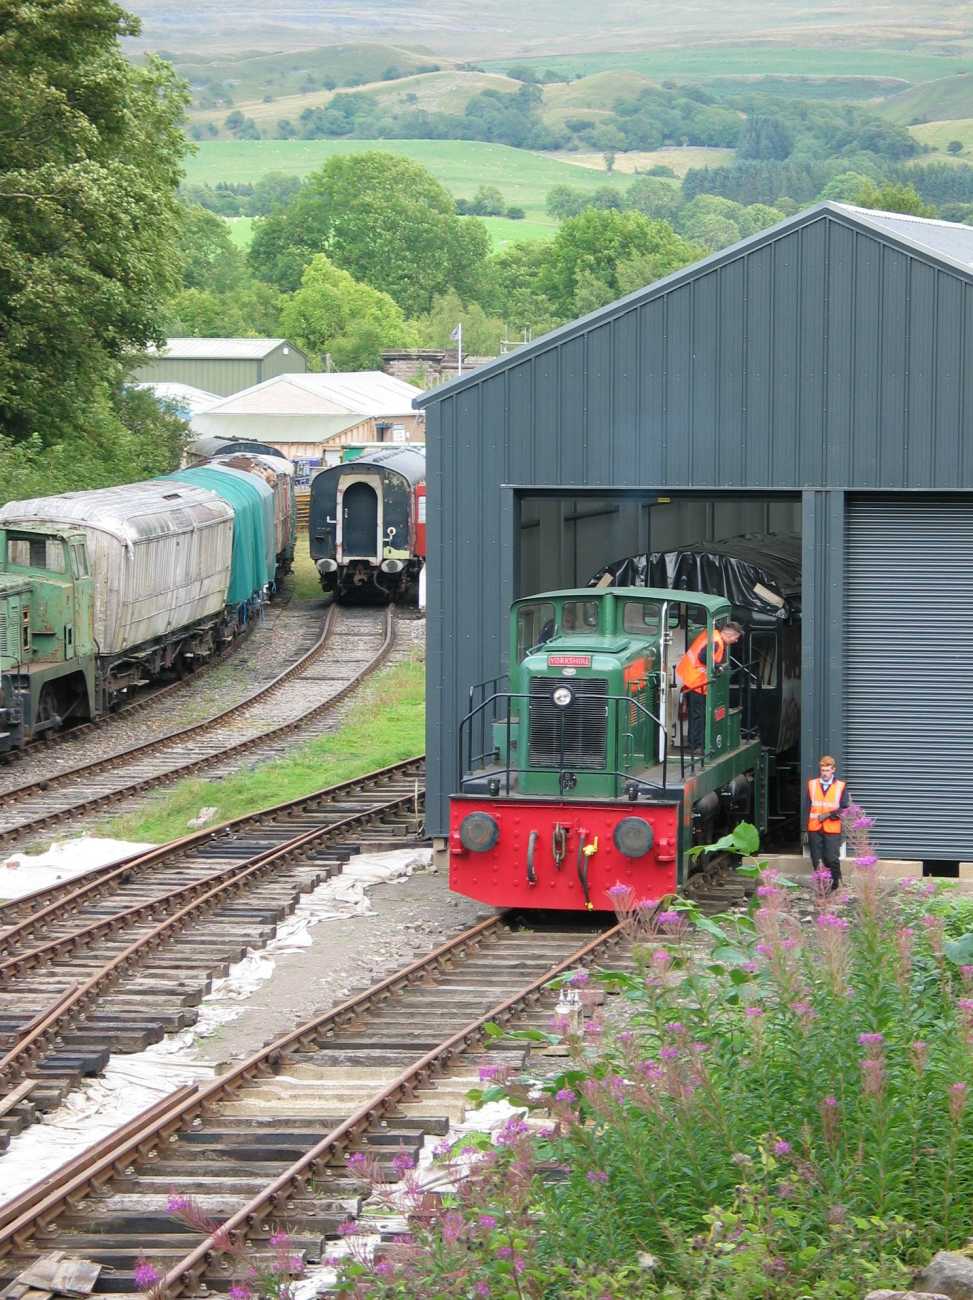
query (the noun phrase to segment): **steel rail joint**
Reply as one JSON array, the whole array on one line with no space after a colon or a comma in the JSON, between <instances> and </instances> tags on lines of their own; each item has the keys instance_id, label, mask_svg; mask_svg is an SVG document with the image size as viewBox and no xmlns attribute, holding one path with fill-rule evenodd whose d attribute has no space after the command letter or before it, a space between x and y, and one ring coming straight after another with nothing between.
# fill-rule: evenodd
<instances>
[{"instance_id":1,"label":"steel rail joint","mask_svg":"<svg viewBox=\"0 0 973 1300\"><path fill-rule=\"evenodd\" d=\"M0 1082L22 1061L32 1062L54 1035L68 1028L105 986L127 969L135 958L166 940L198 910L225 897L249 882L252 876L284 860L299 845L315 841L358 824L367 824L379 814L409 804L413 798L410 793L326 826L303 832L292 841L251 858L243 867L231 868L231 879L207 891L161 922L147 934L136 940L88 980L0 1059ZM106 922L98 922L96 927L101 928Z\"/></svg>"},{"instance_id":2,"label":"steel rail joint","mask_svg":"<svg viewBox=\"0 0 973 1300\"><path fill-rule=\"evenodd\" d=\"M123 1169L135 1155L150 1158L160 1142L189 1127L215 1101L239 1087L272 1057L298 1046L308 1037L326 1033L333 1026L336 1015L352 1008L365 1009L374 995L395 987L398 982L449 951L476 947L500 927L504 917L497 915L484 920L361 993L275 1040L227 1073L202 1087L194 1087L191 1097L138 1131L100 1158L90 1152L82 1154L83 1165L69 1181L50 1193L16 1221L0 1226L0 1257L28 1241L38 1226L46 1226L60 1214L66 1205L80 1205L88 1194L97 1187L96 1181L104 1171L121 1163ZM28 1197L34 1188L23 1194Z\"/></svg>"},{"instance_id":3,"label":"steel rail joint","mask_svg":"<svg viewBox=\"0 0 973 1300\"><path fill-rule=\"evenodd\" d=\"M367 1128L375 1118L397 1104L403 1091L417 1091L419 1084L412 1082L437 1062L445 1063L482 1036L487 1023L508 1021L532 994L540 994L546 984L571 967L589 962L598 950L622 937L622 926L615 925L551 968L519 993L505 1000L427 1053L355 1112L237 1212L165 1275L158 1285L159 1294L170 1296L184 1295L185 1288L198 1282L203 1272L226 1249L221 1243L238 1239L242 1228L254 1227L267 1218L273 1208L293 1195L294 1185L307 1169L317 1166L325 1155L342 1153L358 1133Z\"/></svg>"}]
</instances>

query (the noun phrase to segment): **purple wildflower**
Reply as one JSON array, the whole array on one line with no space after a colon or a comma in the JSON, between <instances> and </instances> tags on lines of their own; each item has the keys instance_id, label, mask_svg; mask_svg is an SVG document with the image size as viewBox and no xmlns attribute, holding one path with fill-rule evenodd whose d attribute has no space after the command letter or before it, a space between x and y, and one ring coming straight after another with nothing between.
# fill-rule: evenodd
<instances>
[{"instance_id":1,"label":"purple wildflower","mask_svg":"<svg viewBox=\"0 0 973 1300\"><path fill-rule=\"evenodd\" d=\"M660 1050L659 1055L662 1060L673 1060L678 1059L680 1053L678 1048L674 1046L663 1046Z\"/></svg>"},{"instance_id":2,"label":"purple wildflower","mask_svg":"<svg viewBox=\"0 0 973 1300\"><path fill-rule=\"evenodd\" d=\"M750 974L754 974L758 972L760 968L758 963L752 960L748 960L742 964L742 969Z\"/></svg>"},{"instance_id":3,"label":"purple wildflower","mask_svg":"<svg viewBox=\"0 0 973 1300\"><path fill-rule=\"evenodd\" d=\"M780 897L782 892L779 887L772 885L759 885L756 890L756 894L758 898L773 898Z\"/></svg>"},{"instance_id":4,"label":"purple wildflower","mask_svg":"<svg viewBox=\"0 0 973 1300\"><path fill-rule=\"evenodd\" d=\"M555 1101L562 1102L569 1104L574 1103L577 1099L576 1093L570 1088L562 1088L555 1093Z\"/></svg>"},{"instance_id":5,"label":"purple wildflower","mask_svg":"<svg viewBox=\"0 0 973 1300\"><path fill-rule=\"evenodd\" d=\"M589 1170L586 1174L586 1180L593 1184L603 1184L608 1182L608 1175L605 1171L599 1170Z\"/></svg>"},{"instance_id":6,"label":"purple wildflower","mask_svg":"<svg viewBox=\"0 0 973 1300\"><path fill-rule=\"evenodd\" d=\"M885 1040L883 1034L879 1032L860 1033L857 1040L859 1045L869 1047L879 1047L884 1045Z\"/></svg>"},{"instance_id":7,"label":"purple wildflower","mask_svg":"<svg viewBox=\"0 0 973 1300\"><path fill-rule=\"evenodd\" d=\"M500 1067L496 1065L488 1065L479 1067L479 1079L484 1082L496 1080L499 1076L500 1072Z\"/></svg>"},{"instance_id":8,"label":"purple wildflower","mask_svg":"<svg viewBox=\"0 0 973 1300\"><path fill-rule=\"evenodd\" d=\"M665 1029L674 1036L684 1036L686 1033L686 1029L684 1023L676 1021L666 1023Z\"/></svg>"},{"instance_id":9,"label":"purple wildflower","mask_svg":"<svg viewBox=\"0 0 973 1300\"><path fill-rule=\"evenodd\" d=\"M577 987L587 985L590 980L590 972L586 969L582 968L573 973L567 982L570 986Z\"/></svg>"},{"instance_id":10,"label":"purple wildflower","mask_svg":"<svg viewBox=\"0 0 973 1300\"><path fill-rule=\"evenodd\" d=\"M177 1214L185 1211L190 1208L190 1201L188 1197L174 1193L168 1195L166 1207L168 1213L173 1214Z\"/></svg>"},{"instance_id":11,"label":"purple wildflower","mask_svg":"<svg viewBox=\"0 0 973 1300\"><path fill-rule=\"evenodd\" d=\"M237 1283L229 1289L229 1293L230 1300L251 1300L252 1294L250 1287L242 1283Z\"/></svg>"},{"instance_id":12,"label":"purple wildflower","mask_svg":"<svg viewBox=\"0 0 973 1300\"><path fill-rule=\"evenodd\" d=\"M652 963L657 966L663 968L668 967L672 960L671 954L665 948L656 948L652 954Z\"/></svg>"},{"instance_id":13,"label":"purple wildflower","mask_svg":"<svg viewBox=\"0 0 973 1300\"><path fill-rule=\"evenodd\" d=\"M755 945L755 950L757 954L764 957L768 957L772 955L773 949L771 945L762 942Z\"/></svg>"},{"instance_id":14,"label":"purple wildflower","mask_svg":"<svg viewBox=\"0 0 973 1300\"><path fill-rule=\"evenodd\" d=\"M591 1020L586 1023L584 1032L586 1037L591 1038L601 1038L603 1031L603 1027L601 1023L597 1021Z\"/></svg>"},{"instance_id":15,"label":"purple wildflower","mask_svg":"<svg viewBox=\"0 0 973 1300\"><path fill-rule=\"evenodd\" d=\"M489 1285L484 1281L478 1281L474 1287L474 1294L478 1297L489 1297L490 1293Z\"/></svg>"},{"instance_id":16,"label":"purple wildflower","mask_svg":"<svg viewBox=\"0 0 973 1300\"><path fill-rule=\"evenodd\" d=\"M497 1248L496 1253L497 1257L501 1259L508 1259L512 1257L513 1253L512 1247L505 1245Z\"/></svg>"},{"instance_id":17,"label":"purple wildflower","mask_svg":"<svg viewBox=\"0 0 973 1300\"><path fill-rule=\"evenodd\" d=\"M779 1139L773 1143L773 1151L776 1156L780 1157L784 1157L790 1154L792 1149L791 1144L785 1140Z\"/></svg>"},{"instance_id":18,"label":"purple wildflower","mask_svg":"<svg viewBox=\"0 0 973 1300\"><path fill-rule=\"evenodd\" d=\"M338 1229L339 1235L345 1237L357 1235L359 1230L357 1222L349 1219L341 1223Z\"/></svg>"},{"instance_id":19,"label":"purple wildflower","mask_svg":"<svg viewBox=\"0 0 973 1300\"><path fill-rule=\"evenodd\" d=\"M749 1019L755 1021L763 1017L765 1013L763 1008L753 1006L749 1006L744 1009L745 1016Z\"/></svg>"},{"instance_id":20,"label":"purple wildflower","mask_svg":"<svg viewBox=\"0 0 973 1300\"><path fill-rule=\"evenodd\" d=\"M373 1267L373 1272L380 1277L387 1277L391 1276L394 1270L390 1261L386 1260L378 1260Z\"/></svg>"},{"instance_id":21,"label":"purple wildflower","mask_svg":"<svg viewBox=\"0 0 973 1300\"><path fill-rule=\"evenodd\" d=\"M849 923L847 919L838 916L833 913L823 913L817 918L816 923L818 927L824 930L843 931L849 929Z\"/></svg>"},{"instance_id":22,"label":"purple wildflower","mask_svg":"<svg viewBox=\"0 0 973 1300\"><path fill-rule=\"evenodd\" d=\"M683 921L683 917L678 911L672 910L668 910L660 913L658 917L659 924L664 927L673 927L680 926Z\"/></svg>"},{"instance_id":23,"label":"purple wildflower","mask_svg":"<svg viewBox=\"0 0 973 1300\"><path fill-rule=\"evenodd\" d=\"M865 853L859 855L854 859L857 866L862 869L870 868L876 865L878 861L877 855L873 853Z\"/></svg>"},{"instance_id":24,"label":"purple wildflower","mask_svg":"<svg viewBox=\"0 0 973 1300\"><path fill-rule=\"evenodd\" d=\"M139 1290L147 1290L156 1285L161 1279L161 1274L153 1265L141 1257L136 1263L133 1275L134 1281Z\"/></svg>"},{"instance_id":25,"label":"purple wildflower","mask_svg":"<svg viewBox=\"0 0 973 1300\"><path fill-rule=\"evenodd\" d=\"M365 1153L361 1152L354 1152L346 1158L346 1163L349 1168L354 1169L359 1169L365 1166L367 1162L367 1157Z\"/></svg>"},{"instance_id":26,"label":"purple wildflower","mask_svg":"<svg viewBox=\"0 0 973 1300\"><path fill-rule=\"evenodd\" d=\"M496 1227L497 1221L494 1215L486 1214L481 1214L478 1219L478 1223L480 1227L486 1230L491 1230Z\"/></svg>"},{"instance_id":27,"label":"purple wildflower","mask_svg":"<svg viewBox=\"0 0 973 1300\"><path fill-rule=\"evenodd\" d=\"M631 892L631 886L621 882L617 882L606 890L607 895L614 901L618 901L627 897Z\"/></svg>"},{"instance_id":28,"label":"purple wildflower","mask_svg":"<svg viewBox=\"0 0 973 1300\"><path fill-rule=\"evenodd\" d=\"M276 1247L284 1247L290 1244L291 1237L285 1230L278 1230L273 1233L269 1239L269 1245Z\"/></svg>"},{"instance_id":29,"label":"purple wildflower","mask_svg":"<svg viewBox=\"0 0 973 1300\"><path fill-rule=\"evenodd\" d=\"M414 1167L414 1161L412 1156L405 1152L399 1152L393 1158L391 1162L393 1169L401 1175L411 1171Z\"/></svg>"}]
</instances>

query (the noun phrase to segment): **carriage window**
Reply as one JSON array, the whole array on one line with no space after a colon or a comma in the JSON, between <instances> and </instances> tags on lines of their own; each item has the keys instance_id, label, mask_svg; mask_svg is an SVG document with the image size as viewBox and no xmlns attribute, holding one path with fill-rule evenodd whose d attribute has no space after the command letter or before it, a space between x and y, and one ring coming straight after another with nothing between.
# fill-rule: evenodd
<instances>
[{"instance_id":1,"label":"carriage window","mask_svg":"<svg viewBox=\"0 0 973 1300\"><path fill-rule=\"evenodd\" d=\"M63 544L60 540L35 536L8 536L7 549L7 563L13 566L43 569L55 573L65 573L65 557Z\"/></svg>"},{"instance_id":2,"label":"carriage window","mask_svg":"<svg viewBox=\"0 0 973 1300\"><path fill-rule=\"evenodd\" d=\"M660 606L657 602L642 600L640 601L626 601L623 612L623 627L625 632L636 635L645 636L657 636L659 631Z\"/></svg>"},{"instance_id":3,"label":"carriage window","mask_svg":"<svg viewBox=\"0 0 973 1300\"><path fill-rule=\"evenodd\" d=\"M776 634L771 632L756 632L751 634L749 649L750 667L756 678L760 689L775 689L778 684L779 675L778 652L778 642Z\"/></svg>"},{"instance_id":4,"label":"carriage window","mask_svg":"<svg viewBox=\"0 0 973 1300\"><path fill-rule=\"evenodd\" d=\"M521 661L530 650L544 643L555 634L555 609L551 602L540 602L533 605L522 606L518 609L517 620L517 661Z\"/></svg>"}]
</instances>

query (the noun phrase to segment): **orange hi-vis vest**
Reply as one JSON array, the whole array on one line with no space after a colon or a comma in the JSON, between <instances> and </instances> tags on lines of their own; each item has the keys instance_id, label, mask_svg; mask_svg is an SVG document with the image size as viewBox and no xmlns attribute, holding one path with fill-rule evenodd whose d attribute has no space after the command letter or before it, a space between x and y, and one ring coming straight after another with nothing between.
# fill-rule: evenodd
<instances>
[{"instance_id":1,"label":"orange hi-vis vest","mask_svg":"<svg viewBox=\"0 0 973 1300\"><path fill-rule=\"evenodd\" d=\"M706 630L699 633L677 664L677 676L687 691L692 691L705 695L707 692L708 676L707 668L700 661L699 656L709 643ZM719 630L714 629L713 646L713 662L718 665L723 661L725 654L725 641Z\"/></svg>"},{"instance_id":2,"label":"orange hi-vis vest","mask_svg":"<svg viewBox=\"0 0 973 1300\"><path fill-rule=\"evenodd\" d=\"M824 831L828 833L840 833L842 829L839 812L841 799L844 792L846 783L837 779L833 780L827 790L823 789L819 778L814 778L808 781L810 808L807 826L808 831Z\"/></svg>"}]
</instances>

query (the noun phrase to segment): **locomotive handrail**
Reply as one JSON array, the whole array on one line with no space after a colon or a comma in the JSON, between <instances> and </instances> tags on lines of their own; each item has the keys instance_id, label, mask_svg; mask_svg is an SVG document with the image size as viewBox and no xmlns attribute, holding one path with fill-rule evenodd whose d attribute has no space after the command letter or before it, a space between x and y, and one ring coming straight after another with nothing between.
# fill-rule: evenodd
<instances>
[{"instance_id":1,"label":"locomotive handrail","mask_svg":"<svg viewBox=\"0 0 973 1300\"><path fill-rule=\"evenodd\" d=\"M663 728L665 738L662 763L662 784L645 781L631 774L606 767L593 767L575 764L568 768L564 761L564 730L562 714L560 741L561 746L560 763L557 767L532 766L528 767L512 766L510 760L511 701L527 701L528 705L538 698L522 692L495 692L469 711L460 721L459 734L459 785L461 790L468 784L474 772L474 757L478 762L496 753L496 749L473 756L473 721L477 715L500 702L507 702L505 723L506 733L504 774L506 789L509 793L511 774L558 774L562 794L567 787L560 778L576 773L605 775L634 788L655 792L667 790L668 736L661 719L632 695L609 695L597 697L606 704L636 709L655 725ZM467 761L464 769L464 728L467 732Z\"/></svg>"}]
</instances>

